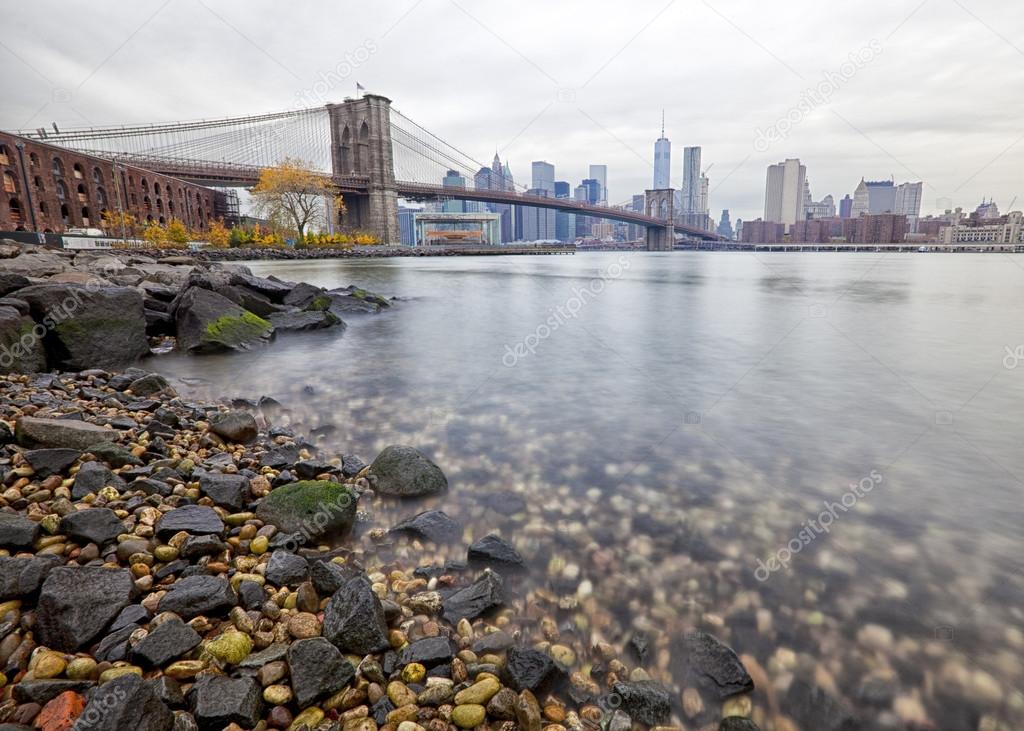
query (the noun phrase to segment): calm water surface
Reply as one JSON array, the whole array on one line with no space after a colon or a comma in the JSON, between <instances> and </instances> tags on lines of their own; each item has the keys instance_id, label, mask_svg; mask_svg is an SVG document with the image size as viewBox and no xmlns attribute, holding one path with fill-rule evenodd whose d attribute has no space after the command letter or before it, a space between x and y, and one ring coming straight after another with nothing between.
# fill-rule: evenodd
<instances>
[{"instance_id":1,"label":"calm water surface","mask_svg":"<svg viewBox=\"0 0 1024 731\"><path fill-rule=\"evenodd\" d=\"M609 253L556 257L451 258L252 263L254 273L334 287L353 283L403 300L376 316L351 315L348 330L288 336L257 352L200 358L164 357L156 365L195 395L274 397L287 407L280 420L315 433L327 454L356 453L368 462L387 443L415 444L445 469L453 490L433 503L464 522L467 540L495 530L514 540L531 564L525 587L539 596L577 596L590 617L590 636L620 641L636 628L652 632L658 676L670 680L679 661L672 636L695 626L711 631L764 669L769 683L754 695L763 722L787 716L806 729L814 728L814 713L835 700L861 716L867 728L1024 729L1024 579L1022 575L1024 362L1007 355L1024 342L1024 258L990 255ZM423 508L381 503L365 506L378 527ZM459 555L464 548L440 548L438 556Z\"/></svg>"}]
</instances>

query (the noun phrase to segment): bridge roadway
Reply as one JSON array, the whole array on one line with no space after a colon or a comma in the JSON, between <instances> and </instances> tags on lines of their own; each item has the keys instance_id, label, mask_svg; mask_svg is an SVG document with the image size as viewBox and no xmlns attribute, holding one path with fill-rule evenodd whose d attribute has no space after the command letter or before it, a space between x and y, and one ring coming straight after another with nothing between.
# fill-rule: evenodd
<instances>
[{"instance_id":1,"label":"bridge roadway","mask_svg":"<svg viewBox=\"0 0 1024 731\"><path fill-rule=\"evenodd\" d=\"M534 196L514 191L480 190L465 188L458 188L396 180L395 187L400 197L412 200L452 199L544 208L649 227L665 225L665 221L638 212L595 205L571 199ZM263 168L256 166L152 156L119 155L116 161L164 174L202 185L233 187L251 187L255 185ZM332 178L341 193L366 193L371 179L365 175L333 175ZM673 229L678 233L708 241L721 240L716 234L699 228L677 225Z\"/></svg>"}]
</instances>

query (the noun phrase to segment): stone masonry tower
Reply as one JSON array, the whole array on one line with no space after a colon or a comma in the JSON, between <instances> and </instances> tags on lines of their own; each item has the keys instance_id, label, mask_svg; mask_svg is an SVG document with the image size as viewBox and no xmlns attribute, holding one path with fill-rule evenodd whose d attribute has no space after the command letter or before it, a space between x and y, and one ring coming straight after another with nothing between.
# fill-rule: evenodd
<instances>
[{"instance_id":1,"label":"stone masonry tower","mask_svg":"<svg viewBox=\"0 0 1024 731\"><path fill-rule=\"evenodd\" d=\"M674 224L675 213L674 208L675 190L670 188L650 189L645 191L645 206L647 215L664 220L665 228L648 226L646 233L647 251L672 251L675 243Z\"/></svg>"},{"instance_id":2,"label":"stone masonry tower","mask_svg":"<svg viewBox=\"0 0 1024 731\"><path fill-rule=\"evenodd\" d=\"M340 222L343 228L373 234L384 244L395 245L400 244L398 217L398 198L395 183L390 118L390 99L379 95L367 94L360 98L327 105L331 127L333 172L335 176L367 176L369 181L366 193L345 193L344 200L346 211Z\"/></svg>"}]
</instances>

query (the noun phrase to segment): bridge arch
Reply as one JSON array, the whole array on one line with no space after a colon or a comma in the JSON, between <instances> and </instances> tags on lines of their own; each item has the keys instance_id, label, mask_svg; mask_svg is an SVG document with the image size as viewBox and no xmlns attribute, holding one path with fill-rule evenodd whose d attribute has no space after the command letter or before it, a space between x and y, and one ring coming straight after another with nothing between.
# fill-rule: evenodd
<instances>
[{"instance_id":1,"label":"bridge arch","mask_svg":"<svg viewBox=\"0 0 1024 731\"><path fill-rule=\"evenodd\" d=\"M359 129L358 144L358 158L356 171L361 174L365 174L370 170L369 147L369 139L370 135L368 123L364 119Z\"/></svg>"},{"instance_id":2,"label":"bridge arch","mask_svg":"<svg viewBox=\"0 0 1024 731\"><path fill-rule=\"evenodd\" d=\"M351 173L353 168L352 149L352 135L348 125L345 125L341 135L341 139L339 149L339 162L342 173Z\"/></svg>"}]
</instances>

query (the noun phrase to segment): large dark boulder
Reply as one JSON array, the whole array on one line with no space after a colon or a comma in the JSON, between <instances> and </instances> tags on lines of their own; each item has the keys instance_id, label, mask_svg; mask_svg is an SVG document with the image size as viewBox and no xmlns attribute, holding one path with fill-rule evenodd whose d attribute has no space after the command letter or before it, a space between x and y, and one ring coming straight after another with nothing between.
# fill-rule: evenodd
<instances>
[{"instance_id":1,"label":"large dark boulder","mask_svg":"<svg viewBox=\"0 0 1024 731\"><path fill-rule=\"evenodd\" d=\"M368 578L361 576L351 580L331 597L324 612L322 635L342 651L362 655L384 651L390 648L383 608L378 598L373 592Z\"/></svg>"},{"instance_id":2,"label":"large dark boulder","mask_svg":"<svg viewBox=\"0 0 1024 731\"><path fill-rule=\"evenodd\" d=\"M112 486L120 492L126 491L127 487L125 481L100 462L92 461L82 465L76 475L72 488L72 498L76 500L83 498L90 492L97 493L104 487L108 485Z\"/></svg>"},{"instance_id":3,"label":"large dark boulder","mask_svg":"<svg viewBox=\"0 0 1024 731\"><path fill-rule=\"evenodd\" d=\"M266 297L276 303L280 303L287 294L292 290L295 285L270 278L264 278L241 272L233 272L230 276L230 284L236 286L243 287L256 292Z\"/></svg>"},{"instance_id":4,"label":"large dark boulder","mask_svg":"<svg viewBox=\"0 0 1024 731\"><path fill-rule=\"evenodd\" d=\"M695 685L708 689L722 699L735 695L754 691L754 682L734 651L711 635L700 631L694 631L686 634L683 640L683 656L687 662L686 673Z\"/></svg>"},{"instance_id":5,"label":"large dark boulder","mask_svg":"<svg viewBox=\"0 0 1024 731\"><path fill-rule=\"evenodd\" d=\"M317 297L324 294L325 290L320 287L306 283L300 282L293 287L282 299L283 304L293 307L305 308Z\"/></svg>"},{"instance_id":6,"label":"large dark boulder","mask_svg":"<svg viewBox=\"0 0 1024 731\"><path fill-rule=\"evenodd\" d=\"M387 447L379 454L370 467L370 473L375 479L374 488L380 494L404 497L416 497L434 495L445 492L448 487L447 479L439 467L413 447L402 445L392 445Z\"/></svg>"},{"instance_id":7,"label":"large dark boulder","mask_svg":"<svg viewBox=\"0 0 1024 731\"><path fill-rule=\"evenodd\" d=\"M270 523L286 533L300 533L304 536L314 536L324 534L340 534L348 531L354 523L358 496L346 485L325 481L302 481L276 488L260 502L256 512L257 517L265 523Z\"/></svg>"},{"instance_id":8,"label":"large dark boulder","mask_svg":"<svg viewBox=\"0 0 1024 731\"><path fill-rule=\"evenodd\" d=\"M62 563L61 557L50 555L39 555L30 557L6 557L0 558L0 601L24 597L33 594L38 591L49 572Z\"/></svg>"},{"instance_id":9,"label":"large dark boulder","mask_svg":"<svg viewBox=\"0 0 1024 731\"><path fill-rule=\"evenodd\" d=\"M50 571L41 588L36 613L36 635L39 643L53 649L65 652L74 652L95 640L119 613L130 603L133 587L131 576L127 570L90 566L78 567L57 567Z\"/></svg>"},{"instance_id":10,"label":"large dark boulder","mask_svg":"<svg viewBox=\"0 0 1024 731\"><path fill-rule=\"evenodd\" d=\"M178 345L181 350L192 352L214 352L226 350L243 350L265 342L273 333L273 326L267 321L217 293L200 287L190 287L177 302L175 316Z\"/></svg>"},{"instance_id":11,"label":"large dark boulder","mask_svg":"<svg viewBox=\"0 0 1024 731\"><path fill-rule=\"evenodd\" d=\"M230 286L217 289L218 293L245 309L261 317L267 318L268 316L287 310L285 306L271 302L269 298L262 294L242 286Z\"/></svg>"},{"instance_id":12,"label":"large dark boulder","mask_svg":"<svg viewBox=\"0 0 1024 731\"><path fill-rule=\"evenodd\" d=\"M54 474L60 474L72 465L82 454L79 450L60 448L45 448L47 449L31 450L24 453L24 457L35 472L35 478L44 479Z\"/></svg>"},{"instance_id":13,"label":"large dark boulder","mask_svg":"<svg viewBox=\"0 0 1024 731\"><path fill-rule=\"evenodd\" d=\"M444 512L439 510L430 510L418 514L397 524L390 529L389 533L403 533L437 543L452 541L460 536L462 530L460 525Z\"/></svg>"},{"instance_id":14,"label":"large dark boulder","mask_svg":"<svg viewBox=\"0 0 1024 731\"><path fill-rule=\"evenodd\" d=\"M350 683L355 675L355 669L336 647L323 637L297 640L288 647L287 654L291 684L298 706L302 708L323 697L333 694Z\"/></svg>"},{"instance_id":15,"label":"large dark boulder","mask_svg":"<svg viewBox=\"0 0 1024 731\"><path fill-rule=\"evenodd\" d=\"M468 559L470 563L490 566L514 568L523 568L524 560L517 550L511 544L495 534L489 534L470 545L468 552Z\"/></svg>"},{"instance_id":16,"label":"large dark boulder","mask_svg":"<svg viewBox=\"0 0 1024 731\"><path fill-rule=\"evenodd\" d=\"M309 579L309 564L305 559L287 550L279 549L274 551L265 567L265 579L274 585L282 587L297 585Z\"/></svg>"},{"instance_id":17,"label":"large dark boulder","mask_svg":"<svg viewBox=\"0 0 1024 731\"><path fill-rule=\"evenodd\" d=\"M11 293L23 288L31 285L31 281L25 276L21 274L6 272L0 272L0 297L5 297Z\"/></svg>"},{"instance_id":18,"label":"large dark boulder","mask_svg":"<svg viewBox=\"0 0 1024 731\"><path fill-rule=\"evenodd\" d=\"M235 512L241 512L249 501L249 479L243 475L237 474L205 473L200 476L199 483L200 491L212 500L214 504Z\"/></svg>"},{"instance_id":19,"label":"large dark boulder","mask_svg":"<svg viewBox=\"0 0 1024 731\"><path fill-rule=\"evenodd\" d=\"M163 514L156 524L156 537L161 540L167 540L175 534L182 531L195 535L222 535L225 527L223 522L215 510L209 507L196 505L185 505Z\"/></svg>"},{"instance_id":20,"label":"large dark boulder","mask_svg":"<svg viewBox=\"0 0 1024 731\"><path fill-rule=\"evenodd\" d=\"M292 331L299 331L323 329L339 325L343 330L346 324L334 314L328 311L292 311L272 314L268 319L277 332Z\"/></svg>"},{"instance_id":21,"label":"large dark boulder","mask_svg":"<svg viewBox=\"0 0 1024 731\"><path fill-rule=\"evenodd\" d=\"M239 410L233 410L213 415L210 419L210 430L224 439L233 442L247 444L255 441L258 435L258 426L253 415L247 412Z\"/></svg>"},{"instance_id":22,"label":"large dark boulder","mask_svg":"<svg viewBox=\"0 0 1024 731\"><path fill-rule=\"evenodd\" d=\"M131 649L131 661L150 667L158 667L187 653L200 644L202 638L195 630L176 617L171 617L152 630Z\"/></svg>"},{"instance_id":23,"label":"large dark boulder","mask_svg":"<svg viewBox=\"0 0 1024 731\"><path fill-rule=\"evenodd\" d=\"M78 371L92 368L119 369L149 354L142 294L134 288L85 286L74 284L40 284L18 290L18 297L30 304L32 317L39 322L53 322L43 339L50 366L69 371Z\"/></svg>"},{"instance_id":24,"label":"large dark boulder","mask_svg":"<svg viewBox=\"0 0 1024 731\"><path fill-rule=\"evenodd\" d=\"M423 638L410 643L403 648L398 659L398 665L403 666L413 663L418 663L430 668L451 662L455 654L451 640L443 636Z\"/></svg>"},{"instance_id":25,"label":"large dark boulder","mask_svg":"<svg viewBox=\"0 0 1024 731\"><path fill-rule=\"evenodd\" d=\"M46 370L46 356L42 339L36 335L44 330L41 325L36 331L37 325L32 318L24 315L11 306L0 306L0 373L32 373Z\"/></svg>"},{"instance_id":26,"label":"large dark boulder","mask_svg":"<svg viewBox=\"0 0 1024 731\"><path fill-rule=\"evenodd\" d=\"M66 534L73 540L82 544L93 543L101 547L111 542L119 535L125 531L123 523L112 510L105 508L88 508L70 513L63 518L60 523L60 531Z\"/></svg>"},{"instance_id":27,"label":"large dark boulder","mask_svg":"<svg viewBox=\"0 0 1024 731\"><path fill-rule=\"evenodd\" d=\"M668 721L672 711L670 694L665 687L654 681L645 681L627 682L623 681L615 684L613 690L620 700L620 708L628 714L634 720L649 726L661 725Z\"/></svg>"},{"instance_id":28,"label":"large dark boulder","mask_svg":"<svg viewBox=\"0 0 1024 731\"><path fill-rule=\"evenodd\" d=\"M518 691L527 690L534 692L551 689L565 674L557 666L553 659L543 652L530 648L523 648L513 647L508 649L506 665L504 671L510 687Z\"/></svg>"}]
</instances>

